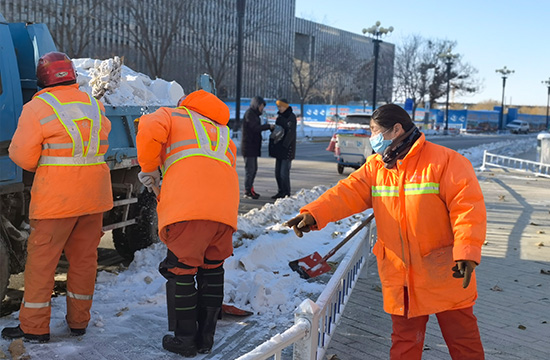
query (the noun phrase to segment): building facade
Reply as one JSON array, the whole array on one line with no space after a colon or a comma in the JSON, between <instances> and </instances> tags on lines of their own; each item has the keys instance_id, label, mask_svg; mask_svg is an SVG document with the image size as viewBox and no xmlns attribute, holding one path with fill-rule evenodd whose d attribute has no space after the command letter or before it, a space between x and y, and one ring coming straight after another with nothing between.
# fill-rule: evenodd
<instances>
[{"instance_id":1,"label":"building facade","mask_svg":"<svg viewBox=\"0 0 550 360\"><path fill-rule=\"evenodd\" d=\"M195 90L198 75L208 72L214 79L221 99L234 99L236 91L238 16L236 0L201 1L195 0L0 0L0 11L8 22L25 22L44 23L48 26L59 49L73 58L87 57L102 59L117 55L123 57L125 65L150 76L178 81L187 92ZM295 17L295 0L248 0L243 15L243 68L241 98L249 98L258 95L268 98L286 97L293 101L299 101L300 94L293 85L297 56L312 71L319 68L326 48L342 47L341 56L349 58L352 53L358 69L373 60L373 43L369 38ZM361 89L357 85L357 69L349 69L337 77L346 83L347 100L356 100L370 97L358 94ZM316 83L316 89L306 101L327 100L318 88L329 86L329 65L325 59L322 65L326 67L327 78ZM386 76L393 77L393 44L383 43L382 47L390 56L387 67L392 69ZM331 101L340 101L333 97ZM377 86L379 92L384 90Z\"/></svg>"}]
</instances>

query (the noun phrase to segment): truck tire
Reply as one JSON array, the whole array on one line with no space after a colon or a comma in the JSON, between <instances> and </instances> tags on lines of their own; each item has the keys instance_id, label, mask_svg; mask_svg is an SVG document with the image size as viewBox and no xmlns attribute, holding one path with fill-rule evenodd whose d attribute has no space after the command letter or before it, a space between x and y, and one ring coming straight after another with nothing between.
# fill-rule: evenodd
<instances>
[{"instance_id":1,"label":"truck tire","mask_svg":"<svg viewBox=\"0 0 550 360\"><path fill-rule=\"evenodd\" d=\"M112 234L115 248L121 257L129 261L133 260L136 251L146 248L155 242L158 242L158 228L156 206L156 196L145 189L142 193L138 195L138 202L130 206L129 217L136 217L137 224L129 226L124 229L114 229Z\"/></svg>"},{"instance_id":2,"label":"truck tire","mask_svg":"<svg viewBox=\"0 0 550 360\"><path fill-rule=\"evenodd\" d=\"M338 174L343 174L344 168L344 166L340 164L338 164L337 167Z\"/></svg>"},{"instance_id":3,"label":"truck tire","mask_svg":"<svg viewBox=\"0 0 550 360\"><path fill-rule=\"evenodd\" d=\"M4 299L9 281L10 276L9 261L10 259L7 247L6 247L2 238L0 238L0 303Z\"/></svg>"}]
</instances>

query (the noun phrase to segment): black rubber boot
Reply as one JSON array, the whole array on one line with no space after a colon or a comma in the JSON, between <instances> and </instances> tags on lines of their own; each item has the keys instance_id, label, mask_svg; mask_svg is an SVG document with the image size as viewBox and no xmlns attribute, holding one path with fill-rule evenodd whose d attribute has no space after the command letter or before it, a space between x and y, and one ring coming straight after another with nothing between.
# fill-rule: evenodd
<instances>
[{"instance_id":1,"label":"black rubber boot","mask_svg":"<svg viewBox=\"0 0 550 360\"><path fill-rule=\"evenodd\" d=\"M168 280L166 284L167 311L168 319L168 331L175 331L176 327L176 312L175 308L176 308L175 302L176 296L176 282L175 278Z\"/></svg>"},{"instance_id":2,"label":"black rubber boot","mask_svg":"<svg viewBox=\"0 0 550 360\"><path fill-rule=\"evenodd\" d=\"M164 335L162 343L164 349L171 352L176 353L185 357L194 357L197 353L197 348L195 343L196 333L196 321L192 320L177 320L176 325L175 336L169 335Z\"/></svg>"},{"instance_id":3,"label":"black rubber boot","mask_svg":"<svg viewBox=\"0 0 550 360\"><path fill-rule=\"evenodd\" d=\"M221 309L221 307L200 307L198 311L198 322L199 326L197 334L197 351L202 354L206 354L210 353L214 343L214 338L216 326Z\"/></svg>"},{"instance_id":4,"label":"black rubber boot","mask_svg":"<svg viewBox=\"0 0 550 360\"><path fill-rule=\"evenodd\" d=\"M30 334L25 334L19 325L15 327L7 327L2 330L1 334L2 338L10 340L21 338L24 338L25 341L30 341L34 342L45 343L51 339L49 334L38 335Z\"/></svg>"},{"instance_id":5,"label":"black rubber boot","mask_svg":"<svg viewBox=\"0 0 550 360\"><path fill-rule=\"evenodd\" d=\"M222 264L218 268L208 269L199 268L197 273L198 291L198 315L197 319L198 323L197 342L198 352L203 354L210 353L214 343L214 337L217 321L221 312L221 308L223 300L224 278L224 271Z\"/></svg>"}]
</instances>

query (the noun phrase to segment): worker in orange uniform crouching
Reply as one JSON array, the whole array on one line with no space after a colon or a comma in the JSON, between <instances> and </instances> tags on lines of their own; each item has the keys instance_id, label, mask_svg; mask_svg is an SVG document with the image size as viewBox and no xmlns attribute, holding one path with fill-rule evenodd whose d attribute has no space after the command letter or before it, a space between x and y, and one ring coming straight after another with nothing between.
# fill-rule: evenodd
<instances>
[{"instance_id":1,"label":"worker in orange uniform crouching","mask_svg":"<svg viewBox=\"0 0 550 360\"><path fill-rule=\"evenodd\" d=\"M216 325L223 301L224 270L223 261L232 254L232 235L237 227L239 196L238 176L236 170L236 146L230 138L228 126L229 108L214 95L203 90L198 90L181 99L176 109L163 107L153 113L140 117L137 139L138 160L142 169L138 179L151 190L158 191L160 184L159 166L162 170L162 185L158 199L158 221L161 240L168 246L167 258L159 265L159 271L167 279L166 288L169 331L174 331L175 336L167 335L163 337L163 346L166 350L188 357L211 352Z\"/></svg>"},{"instance_id":2,"label":"worker in orange uniform crouching","mask_svg":"<svg viewBox=\"0 0 550 360\"><path fill-rule=\"evenodd\" d=\"M465 157L450 149L426 141L425 136L418 130L405 110L394 104L388 104L374 110L370 124L371 134L370 141L375 154L370 156L361 168L300 210L301 214L287 222L300 238L304 232L323 228L329 223L372 208L376 219L378 237L373 249L376 256L384 301L384 310L391 315L393 327L390 359L421 360L427 320L430 314L435 314L453 360L476 360L485 359L476 318L473 313L473 306L477 297L475 268L481 261L481 249L486 233L486 211L482 192L471 163Z\"/></svg>"},{"instance_id":3,"label":"worker in orange uniform crouching","mask_svg":"<svg viewBox=\"0 0 550 360\"><path fill-rule=\"evenodd\" d=\"M72 61L63 53L51 52L39 58L37 69L37 81L42 90L36 93L31 101L25 104L9 149L10 158L20 167L35 174L32 186L29 212L31 231L27 246L27 258L24 275L25 291L19 314L20 326L3 328L2 337L9 339L22 338L33 341L46 342L50 339L51 296L54 286L54 275L60 257L63 251L69 263L67 278L67 311L66 318L71 334L77 336L84 335L89 321L97 269L97 250L102 234L102 214L113 207L110 172L104 160L104 155L108 148L108 136L111 124L104 114L104 106L94 98L79 90Z\"/></svg>"}]
</instances>

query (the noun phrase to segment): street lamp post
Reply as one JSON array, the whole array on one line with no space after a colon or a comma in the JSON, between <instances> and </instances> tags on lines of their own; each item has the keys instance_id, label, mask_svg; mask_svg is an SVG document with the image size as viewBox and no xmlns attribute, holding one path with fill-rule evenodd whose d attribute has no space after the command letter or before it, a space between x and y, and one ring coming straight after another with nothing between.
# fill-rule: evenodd
<instances>
[{"instance_id":1,"label":"street lamp post","mask_svg":"<svg viewBox=\"0 0 550 360\"><path fill-rule=\"evenodd\" d=\"M240 128L240 110L242 79L243 38L243 26L245 7L245 0L237 0L237 18L238 22L237 45L237 75L236 83L235 122L235 132Z\"/></svg>"},{"instance_id":2,"label":"street lamp post","mask_svg":"<svg viewBox=\"0 0 550 360\"><path fill-rule=\"evenodd\" d=\"M514 73L514 70L510 70L505 65L502 69L498 69L494 72L500 73L502 77L503 83L502 94L501 109L500 113L499 118L498 130L502 130L504 126L504 107L505 87L507 76Z\"/></svg>"},{"instance_id":3,"label":"street lamp post","mask_svg":"<svg viewBox=\"0 0 550 360\"><path fill-rule=\"evenodd\" d=\"M386 28L380 26L380 21L377 21L374 25L369 28L364 28L362 31L363 34L369 34L373 42L374 46L374 63L373 86L373 93L372 110L374 111L376 108L376 102L377 80L377 72L379 52L380 43L382 42L381 37L390 33L394 30L393 26Z\"/></svg>"},{"instance_id":4,"label":"street lamp post","mask_svg":"<svg viewBox=\"0 0 550 360\"><path fill-rule=\"evenodd\" d=\"M540 82L546 85L548 89L547 105L546 114L546 121L545 130L549 131L549 117L550 99L550 77L548 80L542 81Z\"/></svg>"},{"instance_id":5,"label":"street lamp post","mask_svg":"<svg viewBox=\"0 0 550 360\"><path fill-rule=\"evenodd\" d=\"M439 55L440 58L444 59L446 66L446 76L447 80L446 97L445 123L444 128L444 135L448 134L449 109L449 100L450 86L451 68L454 62L454 59L458 57L457 53L452 55L450 47L446 52Z\"/></svg>"}]
</instances>

